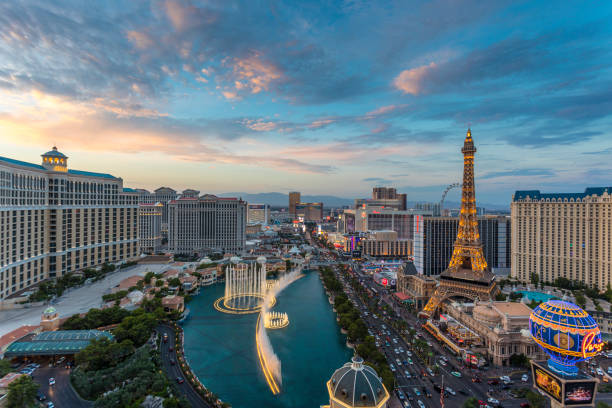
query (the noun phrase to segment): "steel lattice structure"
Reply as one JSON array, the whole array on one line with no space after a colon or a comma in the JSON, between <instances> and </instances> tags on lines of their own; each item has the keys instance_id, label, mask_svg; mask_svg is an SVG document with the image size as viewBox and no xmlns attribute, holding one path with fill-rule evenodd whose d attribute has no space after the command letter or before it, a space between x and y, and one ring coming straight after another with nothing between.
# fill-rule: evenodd
<instances>
[{"instance_id":1,"label":"steel lattice structure","mask_svg":"<svg viewBox=\"0 0 612 408\"><path fill-rule=\"evenodd\" d=\"M440 275L440 283L434 294L424 308L421 314L427 317L431 316L441 302L447 298L455 296L484 300L493 299L499 290L485 260L479 234L475 194L474 171L474 159L476 151L470 129L468 129L462 150L464 158L463 183L462 190L462 199L458 231L451 259L448 268Z\"/></svg>"}]
</instances>

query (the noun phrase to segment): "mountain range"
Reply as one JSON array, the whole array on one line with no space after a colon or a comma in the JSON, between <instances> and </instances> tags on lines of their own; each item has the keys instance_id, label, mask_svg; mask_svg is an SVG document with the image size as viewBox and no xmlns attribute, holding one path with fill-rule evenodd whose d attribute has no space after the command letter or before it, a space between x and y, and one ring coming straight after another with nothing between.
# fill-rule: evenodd
<instances>
[{"instance_id":1,"label":"mountain range","mask_svg":"<svg viewBox=\"0 0 612 408\"><path fill-rule=\"evenodd\" d=\"M276 192L258 193L232 192L222 193L217 195L221 197L238 197L250 203L267 204L273 207L288 207L288 194ZM325 208L336 208L346 206L350 207L354 205L354 199L327 195L301 195L302 202L323 202ZM509 210L508 206L496 204L482 203L478 203L478 206L491 210L501 211L505 211ZM459 208L461 203L447 200L444 206L446 208ZM408 202L409 207L413 206L415 202Z\"/></svg>"}]
</instances>

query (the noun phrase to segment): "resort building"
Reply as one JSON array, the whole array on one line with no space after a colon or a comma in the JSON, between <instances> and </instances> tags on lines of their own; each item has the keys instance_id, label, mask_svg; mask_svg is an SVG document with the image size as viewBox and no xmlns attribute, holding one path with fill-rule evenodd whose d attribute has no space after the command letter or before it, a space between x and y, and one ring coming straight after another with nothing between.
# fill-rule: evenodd
<instances>
[{"instance_id":1,"label":"resort building","mask_svg":"<svg viewBox=\"0 0 612 408\"><path fill-rule=\"evenodd\" d=\"M452 255L459 224L459 218L453 217L436 217L416 216L413 225L413 246L414 262L418 272L425 275L438 275L447 268ZM485 258L493 273L502 273L510 269L510 254L511 222L509 217L503 216L482 216L478 218L478 228Z\"/></svg>"},{"instance_id":2,"label":"resort building","mask_svg":"<svg viewBox=\"0 0 612 408\"><path fill-rule=\"evenodd\" d=\"M107 262L116 263L132 259L138 256L138 194L132 189L123 188L123 179L108 174L68 169L68 158L55 148L42 155L42 164L34 164L0 156L0 300L22 291L47 279L57 277L89 267L95 267Z\"/></svg>"},{"instance_id":3,"label":"resort building","mask_svg":"<svg viewBox=\"0 0 612 408\"><path fill-rule=\"evenodd\" d=\"M247 209L247 224L257 224L266 225L270 224L270 206L266 204L250 204L249 202Z\"/></svg>"},{"instance_id":4,"label":"resort building","mask_svg":"<svg viewBox=\"0 0 612 408\"><path fill-rule=\"evenodd\" d=\"M158 202L156 203L140 203L138 209L139 231L139 240L141 253L149 253L153 254L160 250L162 241L161 229L162 219L163 204Z\"/></svg>"},{"instance_id":5,"label":"resort building","mask_svg":"<svg viewBox=\"0 0 612 408\"><path fill-rule=\"evenodd\" d=\"M163 205L162 210L162 218L161 225L162 235L167 238L168 232L168 203L173 200L178 199L179 195L176 191L171 188L167 187L160 187L154 191L154 202L159 202Z\"/></svg>"},{"instance_id":6,"label":"resort building","mask_svg":"<svg viewBox=\"0 0 612 408\"><path fill-rule=\"evenodd\" d=\"M168 202L169 214L168 250L176 254L190 254L194 253L205 254L218 251L227 252L239 252L244 250L246 238L246 202L235 198L222 198L211 195L204 195L198 198L185 197Z\"/></svg>"},{"instance_id":7,"label":"resort building","mask_svg":"<svg viewBox=\"0 0 612 408\"><path fill-rule=\"evenodd\" d=\"M407 262L405 266L399 269L397 275L397 290L396 297L402 302L411 304L418 310L422 309L434 293L438 282L433 278L425 275L419 274L416 269L413 262Z\"/></svg>"},{"instance_id":8,"label":"resort building","mask_svg":"<svg viewBox=\"0 0 612 408\"><path fill-rule=\"evenodd\" d=\"M295 205L296 217L304 221L321 221L323 218L323 203L319 202L315 203L304 203L300 202Z\"/></svg>"},{"instance_id":9,"label":"resort building","mask_svg":"<svg viewBox=\"0 0 612 408\"><path fill-rule=\"evenodd\" d=\"M456 336L464 332L468 337L471 344L470 351L483 356L492 364L498 366L508 366L512 355L524 355L531 359L545 359L545 354L532 339L528 329L529 325L529 319L532 309L520 302L489 302L466 303L462 304L454 303L447 307L443 306L447 313L464 327L460 330L455 329L447 334L447 338L452 337L455 344L461 340L466 340ZM478 335L474 338L473 333Z\"/></svg>"},{"instance_id":10,"label":"resort building","mask_svg":"<svg viewBox=\"0 0 612 408\"><path fill-rule=\"evenodd\" d=\"M537 274L540 282L553 282L560 277L580 282L603 291L611 284L612 244L612 187L587 188L583 193L541 193L537 190L516 192L511 203L512 228L515 232L512 238L512 261L511 276L523 282L530 282L532 274Z\"/></svg>"},{"instance_id":11,"label":"resort building","mask_svg":"<svg viewBox=\"0 0 612 408\"><path fill-rule=\"evenodd\" d=\"M289 193L289 213L293 220L297 218L296 208L297 204L301 202L301 193L299 192L295 192L295 191Z\"/></svg>"},{"instance_id":12,"label":"resort building","mask_svg":"<svg viewBox=\"0 0 612 408\"><path fill-rule=\"evenodd\" d=\"M363 208L367 206L374 207L381 207L399 210L407 210L407 198L406 194L398 193L395 188L389 187L374 187L372 193L372 199L356 199L354 208Z\"/></svg>"},{"instance_id":13,"label":"resort building","mask_svg":"<svg viewBox=\"0 0 612 408\"><path fill-rule=\"evenodd\" d=\"M399 239L396 231L391 230L389 231L371 231L366 234L365 238L361 240L362 253L373 257L388 258L406 258L412 256L412 241L407 239Z\"/></svg>"}]
</instances>

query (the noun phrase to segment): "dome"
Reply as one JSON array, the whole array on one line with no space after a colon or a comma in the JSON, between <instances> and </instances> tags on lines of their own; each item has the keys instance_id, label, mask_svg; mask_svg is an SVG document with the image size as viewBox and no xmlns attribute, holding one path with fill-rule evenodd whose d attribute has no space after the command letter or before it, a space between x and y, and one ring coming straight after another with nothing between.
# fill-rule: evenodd
<instances>
[{"instance_id":1,"label":"dome","mask_svg":"<svg viewBox=\"0 0 612 408\"><path fill-rule=\"evenodd\" d=\"M68 158L64 154L58 151L56 146L53 146L52 150L45 153L41 156L46 156L62 158Z\"/></svg>"},{"instance_id":2,"label":"dome","mask_svg":"<svg viewBox=\"0 0 612 408\"><path fill-rule=\"evenodd\" d=\"M127 296L132 303L135 304L136 304L142 301L144 297L144 293L138 290L133 290L135 291L130 292Z\"/></svg>"},{"instance_id":3,"label":"dome","mask_svg":"<svg viewBox=\"0 0 612 408\"><path fill-rule=\"evenodd\" d=\"M347 363L342 367L335 371L328 383L328 387L330 394L330 400L339 402L342 406L355 407L373 407L380 406L389 398L389 394L384 387L381 380L373 368L364 364L362 357L354 356L351 363Z\"/></svg>"},{"instance_id":4,"label":"dome","mask_svg":"<svg viewBox=\"0 0 612 408\"><path fill-rule=\"evenodd\" d=\"M55 314L57 312L55 307L52 306L50 306L46 308L43 313L46 315Z\"/></svg>"},{"instance_id":5,"label":"dome","mask_svg":"<svg viewBox=\"0 0 612 408\"><path fill-rule=\"evenodd\" d=\"M575 366L577 362L589 359L597 355L603 348L604 344L601 338L600 329L595 321L588 313L578 306L562 300L549 300L535 308L531 314L529 322L530 333L533 339L550 357L548 364L551 369L574 376L578 370Z\"/></svg>"},{"instance_id":6,"label":"dome","mask_svg":"<svg viewBox=\"0 0 612 408\"><path fill-rule=\"evenodd\" d=\"M488 324L496 325L501 322L502 316L498 312L493 309L492 305L488 304L478 304L473 309L473 317L478 320L479 320Z\"/></svg>"}]
</instances>

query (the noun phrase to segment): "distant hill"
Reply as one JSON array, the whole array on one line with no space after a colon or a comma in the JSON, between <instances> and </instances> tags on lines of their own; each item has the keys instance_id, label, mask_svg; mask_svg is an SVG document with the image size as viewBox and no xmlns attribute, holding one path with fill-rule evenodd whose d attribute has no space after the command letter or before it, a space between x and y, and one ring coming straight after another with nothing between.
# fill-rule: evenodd
<instances>
[{"instance_id":1,"label":"distant hill","mask_svg":"<svg viewBox=\"0 0 612 408\"><path fill-rule=\"evenodd\" d=\"M261 203L276 207L288 207L288 194L280 193L276 192L262 193L228 192L229 193L216 194L221 197L240 197L250 203ZM355 203L353 199L324 195L302 195L301 198L302 202L323 202L325 208L334 207L351 206Z\"/></svg>"}]
</instances>

